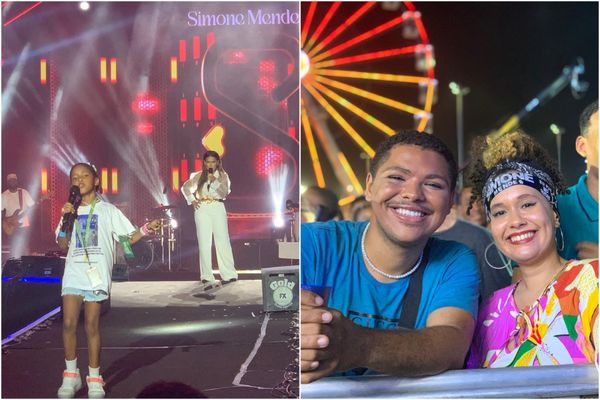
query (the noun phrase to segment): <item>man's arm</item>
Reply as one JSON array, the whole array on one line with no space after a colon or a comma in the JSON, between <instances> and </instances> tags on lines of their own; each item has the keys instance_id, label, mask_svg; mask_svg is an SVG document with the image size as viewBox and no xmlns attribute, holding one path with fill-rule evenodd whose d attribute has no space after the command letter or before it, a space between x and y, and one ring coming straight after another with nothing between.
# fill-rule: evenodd
<instances>
[{"instance_id":1,"label":"man's arm","mask_svg":"<svg viewBox=\"0 0 600 400\"><path fill-rule=\"evenodd\" d=\"M364 328L354 324L335 310L317 306L315 295L309 292L302 292L303 306L301 316L302 327L301 358L302 383L308 383L337 371L346 370L357 367L366 367L383 373L406 376L418 376L435 374L450 369L457 369L462 367L474 331L475 321L467 311L453 307L443 307L431 313L427 320L427 327L417 331L383 330Z\"/></svg>"},{"instance_id":2,"label":"man's arm","mask_svg":"<svg viewBox=\"0 0 600 400\"><path fill-rule=\"evenodd\" d=\"M591 242L579 242L576 246L577 255L577 259L581 259L599 258L599 247L597 243Z\"/></svg>"}]
</instances>

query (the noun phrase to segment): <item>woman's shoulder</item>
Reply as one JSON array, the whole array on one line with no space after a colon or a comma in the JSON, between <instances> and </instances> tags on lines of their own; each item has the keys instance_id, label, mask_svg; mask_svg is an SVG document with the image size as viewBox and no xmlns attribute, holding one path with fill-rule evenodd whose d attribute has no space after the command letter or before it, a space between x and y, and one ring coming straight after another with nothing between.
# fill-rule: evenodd
<instances>
[{"instance_id":1,"label":"woman's shoulder","mask_svg":"<svg viewBox=\"0 0 600 400\"><path fill-rule=\"evenodd\" d=\"M599 264L597 258L592 258L594 259L572 260L568 261L563 275L567 274L568 276L589 275L593 275L597 280L598 276L598 268Z\"/></svg>"},{"instance_id":2,"label":"woman's shoulder","mask_svg":"<svg viewBox=\"0 0 600 400\"><path fill-rule=\"evenodd\" d=\"M564 271L558 279L555 285L555 289L560 298L575 289L581 293L590 294L598 290L598 259L586 259L584 260L570 260L567 265Z\"/></svg>"}]
</instances>

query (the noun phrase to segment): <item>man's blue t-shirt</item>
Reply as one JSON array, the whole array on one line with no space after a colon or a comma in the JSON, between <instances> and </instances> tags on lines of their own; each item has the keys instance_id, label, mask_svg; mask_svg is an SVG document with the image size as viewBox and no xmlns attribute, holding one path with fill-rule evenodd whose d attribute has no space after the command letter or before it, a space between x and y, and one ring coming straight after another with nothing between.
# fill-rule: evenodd
<instances>
[{"instance_id":1,"label":"man's blue t-shirt","mask_svg":"<svg viewBox=\"0 0 600 400\"><path fill-rule=\"evenodd\" d=\"M361 237L367 223L345 221L339 222L332 221L324 223L301 224L302 254L302 284L331 287L327 306L338 310L345 316L357 324L365 327L383 329L397 329L404 297L408 288L409 277L389 283L382 283L373 278L364 263L361 247ZM477 316L479 280L475 255L465 246L456 242L432 238L429 242L428 263L418 268L424 268L422 292L415 328L420 329L425 327L428 316L437 309L444 307L457 307L469 312L475 320Z\"/></svg>"},{"instance_id":2,"label":"man's blue t-shirt","mask_svg":"<svg viewBox=\"0 0 600 400\"><path fill-rule=\"evenodd\" d=\"M567 260L578 258L576 248L577 243L584 241L593 242L597 244L599 240L598 231L598 203L589 192L586 185L587 174L583 174L579 179L578 184L569 187L570 194L559 195L557 199L560 216L560 225L563 232L564 240L564 246L563 250L559 250L560 255ZM559 247L561 244L562 239L558 233L557 237Z\"/></svg>"}]
</instances>

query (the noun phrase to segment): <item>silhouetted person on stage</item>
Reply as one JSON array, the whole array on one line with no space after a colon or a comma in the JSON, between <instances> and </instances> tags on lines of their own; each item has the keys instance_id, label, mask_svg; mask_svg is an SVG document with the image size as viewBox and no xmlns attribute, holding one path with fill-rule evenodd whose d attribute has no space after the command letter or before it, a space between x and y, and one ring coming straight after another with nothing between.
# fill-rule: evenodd
<instances>
[{"instance_id":1,"label":"silhouetted person on stage","mask_svg":"<svg viewBox=\"0 0 600 400\"><path fill-rule=\"evenodd\" d=\"M18 258L27 253L28 242L31 229L29 217L26 213L36 204L27 190L18 186L18 178L16 174L12 173L7 175L7 187L9 188L2 193L2 218L3 238L9 246L11 257Z\"/></svg>"}]
</instances>

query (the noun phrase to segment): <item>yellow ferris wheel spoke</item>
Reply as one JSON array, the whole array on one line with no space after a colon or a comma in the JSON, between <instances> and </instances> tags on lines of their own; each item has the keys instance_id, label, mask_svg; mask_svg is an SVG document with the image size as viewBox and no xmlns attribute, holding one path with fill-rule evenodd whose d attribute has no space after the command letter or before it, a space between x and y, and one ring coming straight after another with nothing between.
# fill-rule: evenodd
<instances>
[{"instance_id":1,"label":"yellow ferris wheel spoke","mask_svg":"<svg viewBox=\"0 0 600 400\"><path fill-rule=\"evenodd\" d=\"M392 108L407 112L412 114L416 114L424 111L424 110L417 108L395 100L361 89L357 87L317 75L316 80L329 86L352 93L358 96L363 97L378 103L386 105Z\"/></svg>"},{"instance_id":2,"label":"yellow ferris wheel spoke","mask_svg":"<svg viewBox=\"0 0 600 400\"><path fill-rule=\"evenodd\" d=\"M315 47L311 49L307 54L312 57L320 50L325 47L350 26L355 22L363 15L372 7L377 3L375 2L367 2L344 22Z\"/></svg>"},{"instance_id":3,"label":"yellow ferris wheel spoke","mask_svg":"<svg viewBox=\"0 0 600 400\"><path fill-rule=\"evenodd\" d=\"M338 154L338 159L347 175L350 179L356 193L360 195L364 191L361 185L349 163L343 152L340 151Z\"/></svg>"},{"instance_id":4,"label":"yellow ferris wheel spoke","mask_svg":"<svg viewBox=\"0 0 600 400\"><path fill-rule=\"evenodd\" d=\"M345 98L339 95L316 81L312 84L320 91L337 102L337 103L351 111L360 117L367 122L380 130L387 135L392 136L395 132L393 129L373 116L357 106Z\"/></svg>"},{"instance_id":5,"label":"yellow ferris wheel spoke","mask_svg":"<svg viewBox=\"0 0 600 400\"><path fill-rule=\"evenodd\" d=\"M400 83L419 84L428 84L432 81L429 77L420 76L406 75L390 74L371 72L354 71L344 70L320 69L313 70L313 74L328 76L360 79L369 80L384 81Z\"/></svg>"},{"instance_id":6,"label":"yellow ferris wheel spoke","mask_svg":"<svg viewBox=\"0 0 600 400\"><path fill-rule=\"evenodd\" d=\"M305 87L311 94L321 105L351 137L362 149L366 153L371 157L374 157L375 153L373 149L358 133L335 109L318 91L318 90L308 83Z\"/></svg>"},{"instance_id":7,"label":"yellow ferris wheel spoke","mask_svg":"<svg viewBox=\"0 0 600 400\"><path fill-rule=\"evenodd\" d=\"M302 102L301 118L302 120L302 129L304 133L309 150L309 152L312 162L313 168L317 182L318 187L325 187L325 182L323 173L316 146L314 137L310 123L308 117L308 113Z\"/></svg>"}]
</instances>

